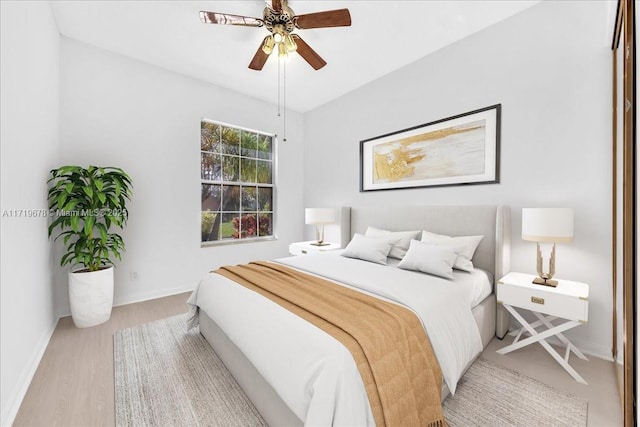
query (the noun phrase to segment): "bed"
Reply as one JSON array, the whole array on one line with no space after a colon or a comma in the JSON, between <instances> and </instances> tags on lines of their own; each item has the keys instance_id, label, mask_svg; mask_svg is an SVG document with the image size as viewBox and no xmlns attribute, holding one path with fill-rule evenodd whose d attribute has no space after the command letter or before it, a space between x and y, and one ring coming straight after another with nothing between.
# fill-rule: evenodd
<instances>
[{"instance_id":1,"label":"bed","mask_svg":"<svg viewBox=\"0 0 640 427\"><path fill-rule=\"evenodd\" d=\"M319 387L310 391L308 381L316 381L319 374L297 371L299 364L307 368L316 362L311 357L334 360L332 337L301 324L306 322L283 308L264 302L264 298L213 273L203 280L189 301L196 307L199 329L270 426L373 424L370 407L359 390L364 390L350 367L339 367L329 374L333 387L328 392ZM510 219L509 208L504 206L413 206L390 208L355 207L351 209L351 233L365 234L368 227L397 231L422 230L454 236L484 235L474 254L473 263L478 272L473 280L467 275L457 273L463 280L472 281L484 275L490 283L488 291L479 291L465 303L452 303L448 311L460 311L459 317L470 317L478 330L467 333L462 329L450 329L458 334L469 335L468 344L444 344L444 350L437 349L438 335L448 335L435 330L429 336L443 368L441 399L446 397L464 371L494 336L503 337L507 332L508 318L503 309L497 306L492 286L509 269L509 241ZM365 292L378 293L382 287L368 282L391 280L395 263L385 267L343 257L337 253L283 258L276 262L358 288L362 283ZM417 280L420 273L401 272L402 284L390 292L381 291L381 298L405 304L416 312L423 309L413 293L411 282ZM440 356L452 350L445 345L454 346L453 363ZM246 332L259 324L263 331L257 336L251 336ZM428 332L427 320L421 317ZM240 312L240 305L248 311Z\"/></svg>"}]
</instances>

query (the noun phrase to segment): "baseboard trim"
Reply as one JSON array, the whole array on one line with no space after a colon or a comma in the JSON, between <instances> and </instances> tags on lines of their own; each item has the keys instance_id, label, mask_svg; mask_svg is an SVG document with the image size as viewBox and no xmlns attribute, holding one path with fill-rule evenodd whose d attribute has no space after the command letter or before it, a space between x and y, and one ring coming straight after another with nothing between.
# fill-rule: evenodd
<instances>
[{"instance_id":1,"label":"baseboard trim","mask_svg":"<svg viewBox=\"0 0 640 427\"><path fill-rule=\"evenodd\" d=\"M179 287L173 288L167 290L163 290L156 292L152 292L136 296L120 299L114 302L114 307L147 301L160 298L165 297L176 295L181 293L190 292L195 289L195 285L187 285Z\"/></svg>"},{"instance_id":2,"label":"baseboard trim","mask_svg":"<svg viewBox=\"0 0 640 427\"><path fill-rule=\"evenodd\" d=\"M174 295L186 292L192 292L197 285L191 284L174 288L134 295L123 298L119 298L114 301L113 307L137 303ZM58 318L72 316L68 308L66 310L58 313Z\"/></svg>"},{"instance_id":3,"label":"baseboard trim","mask_svg":"<svg viewBox=\"0 0 640 427\"><path fill-rule=\"evenodd\" d=\"M615 362L611 354L611 350L605 345L600 345L590 342L589 342L576 339L571 341L586 355L589 355L597 358L611 362Z\"/></svg>"},{"instance_id":4,"label":"baseboard trim","mask_svg":"<svg viewBox=\"0 0 640 427\"><path fill-rule=\"evenodd\" d=\"M57 325L59 319L56 318L51 327L43 334L36 347L36 351L27 365L14 389L13 397L9 401L7 405L3 408L2 415L2 427L10 427L13 423L25 396L42 359Z\"/></svg>"}]
</instances>

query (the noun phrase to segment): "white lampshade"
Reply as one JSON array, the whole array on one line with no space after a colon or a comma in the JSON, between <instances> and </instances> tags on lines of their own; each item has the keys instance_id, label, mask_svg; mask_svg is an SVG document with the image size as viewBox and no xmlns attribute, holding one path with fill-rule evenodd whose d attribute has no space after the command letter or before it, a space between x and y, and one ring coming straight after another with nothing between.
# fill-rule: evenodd
<instances>
[{"instance_id":1,"label":"white lampshade","mask_svg":"<svg viewBox=\"0 0 640 427\"><path fill-rule=\"evenodd\" d=\"M573 239L573 232L574 224L573 209L569 208L522 208L522 239L530 241L556 243L570 243Z\"/></svg>"},{"instance_id":2,"label":"white lampshade","mask_svg":"<svg viewBox=\"0 0 640 427\"><path fill-rule=\"evenodd\" d=\"M305 208L305 224L330 224L335 222L336 218L336 212L334 208Z\"/></svg>"}]
</instances>

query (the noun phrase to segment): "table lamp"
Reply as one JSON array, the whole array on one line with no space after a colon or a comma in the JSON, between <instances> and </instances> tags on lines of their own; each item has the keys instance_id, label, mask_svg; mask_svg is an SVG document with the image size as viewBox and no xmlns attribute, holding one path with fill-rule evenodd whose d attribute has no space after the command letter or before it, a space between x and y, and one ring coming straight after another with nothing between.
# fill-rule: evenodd
<instances>
[{"instance_id":1,"label":"table lamp","mask_svg":"<svg viewBox=\"0 0 640 427\"><path fill-rule=\"evenodd\" d=\"M316 225L316 242L310 244L317 246L324 246L330 244L324 242L324 225L334 223L336 218L336 213L334 208L305 208L305 224L312 224Z\"/></svg>"},{"instance_id":2,"label":"table lamp","mask_svg":"<svg viewBox=\"0 0 640 427\"><path fill-rule=\"evenodd\" d=\"M537 242L537 271L539 276L534 279L532 283L554 287L557 286L557 280L552 280L555 270L556 243L570 243L573 239L573 209L569 208L522 208L522 239L524 240ZM549 261L549 273L543 273L543 260L540 245L541 242L546 243L553 243L553 247Z\"/></svg>"}]
</instances>

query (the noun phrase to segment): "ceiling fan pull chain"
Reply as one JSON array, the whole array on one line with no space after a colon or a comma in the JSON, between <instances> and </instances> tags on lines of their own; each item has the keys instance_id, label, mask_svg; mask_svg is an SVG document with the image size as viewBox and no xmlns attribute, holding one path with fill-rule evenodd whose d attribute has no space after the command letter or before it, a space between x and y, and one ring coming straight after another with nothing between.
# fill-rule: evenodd
<instances>
[{"instance_id":1,"label":"ceiling fan pull chain","mask_svg":"<svg viewBox=\"0 0 640 427\"><path fill-rule=\"evenodd\" d=\"M277 116L280 117L281 113L281 103L280 105L281 98L280 93L281 95L281 70L280 72L281 64L281 59L282 58L278 57L278 89L277 110Z\"/></svg>"},{"instance_id":2,"label":"ceiling fan pull chain","mask_svg":"<svg viewBox=\"0 0 640 427\"><path fill-rule=\"evenodd\" d=\"M287 112L286 107L286 61L284 61L283 66L283 142L287 142L286 133L286 116Z\"/></svg>"}]
</instances>

